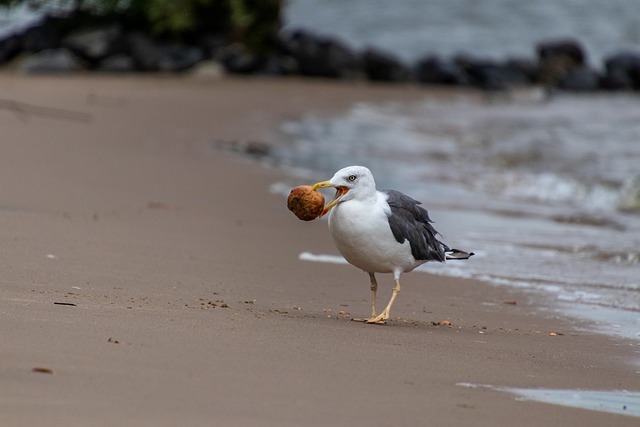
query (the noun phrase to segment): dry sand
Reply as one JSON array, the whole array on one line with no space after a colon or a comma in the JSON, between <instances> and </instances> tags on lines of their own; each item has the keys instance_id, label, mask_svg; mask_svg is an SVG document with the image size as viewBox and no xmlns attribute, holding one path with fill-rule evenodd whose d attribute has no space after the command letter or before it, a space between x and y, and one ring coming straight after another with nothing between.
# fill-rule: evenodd
<instances>
[{"instance_id":1,"label":"dry sand","mask_svg":"<svg viewBox=\"0 0 640 427\"><path fill-rule=\"evenodd\" d=\"M640 390L635 345L616 338L577 331L569 320L542 314L531 296L477 282L418 274L404 275L403 290L392 314L400 318L383 327L350 322L349 317L369 313L368 276L352 267L298 261L300 251L335 253L323 220L304 224L286 210L284 198L268 191L277 180L300 185L282 174L215 149L216 140L278 141L274 131L276 122L313 110L335 113L357 101L411 100L443 93L408 87L368 86L329 82L129 77L20 77L4 75L0 77L0 247L2 263L0 278L0 426L570 426L638 426L638 418L522 401L495 390L457 387L460 382L515 387L573 388L607 390ZM381 276L381 299L387 299L391 286L389 277ZM84 115L34 107L70 110ZM449 320L452 326L433 323Z\"/></svg>"}]
</instances>

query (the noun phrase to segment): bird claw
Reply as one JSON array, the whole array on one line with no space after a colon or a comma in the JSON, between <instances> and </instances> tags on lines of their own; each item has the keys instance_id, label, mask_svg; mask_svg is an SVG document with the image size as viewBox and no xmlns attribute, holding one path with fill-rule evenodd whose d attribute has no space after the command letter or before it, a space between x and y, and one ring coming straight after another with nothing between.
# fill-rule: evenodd
<instances>
[{"instance_id":1,"label":"bird claw","mask_svg":"<svg viewBox=\"0 0 640 427\"><path fill-rule=\"evenodd\" d=\"M385 325L387 321L376 318L372 317L373 318L353 318L352 321L360 322L368 324L372 324Z\"/></svg>"}]
</instances>

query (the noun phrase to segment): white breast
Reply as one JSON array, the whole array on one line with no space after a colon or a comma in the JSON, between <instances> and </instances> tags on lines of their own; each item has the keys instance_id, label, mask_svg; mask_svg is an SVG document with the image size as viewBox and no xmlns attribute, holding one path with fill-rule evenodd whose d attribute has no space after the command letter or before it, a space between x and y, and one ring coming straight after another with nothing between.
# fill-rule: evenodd
<instances>
[{"instance_id":1,"label":"white breast","mask_svg":"<svg viewBox=\"0 0 640 427\"><path fill-rule=\"evenodd\" d=\"M392 234L385 211L389 209L383 194L379 193L376 201L362 201L353 199L338 204L331 212L329 218L329 228L338 250L349 263L368 272L389 273L399 270L403 272L410 271L422 262L416 262L411 253L409 242L398 243Z\"/></svg>"}]
</instances>

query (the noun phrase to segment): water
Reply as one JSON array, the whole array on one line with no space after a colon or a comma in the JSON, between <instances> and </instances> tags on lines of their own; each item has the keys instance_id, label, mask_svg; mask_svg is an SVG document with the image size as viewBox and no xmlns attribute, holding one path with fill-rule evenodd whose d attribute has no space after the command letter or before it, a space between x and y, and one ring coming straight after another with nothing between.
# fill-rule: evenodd
<instances>
[{"instance_id":1,"label":"water","mask_svg":"<svg viewBox=\"0 0 640 427\"><path fill-rule=\"evenodd\" d=\"M497 387L490 385L482 385L466 383L455 384L460 387L482 391L496 391L509 393L516 396L518 400L534 401L556 405L611 413L636 417L640 417L640 392L635 392L622 390L616 391L565 389L533 389L502 387Z\"/></svg>"},{"instance_id":2,"label":"water","mask_svg":"<svg viewBox=\"0 0 640 427\"><path fill-rule=\"evenodd\" d=\"M636 0L611 0L596 2L585 0L541 0L530 2L518 0L395 0L392 5L386 0L326 0L319 2L312 0L290 0L284 14L288 28L307 28L321 34L336 36L355 49L374 46L393 52L406 61L413 61L426 54L450 56L461 53L470 53L485 58L503 59L507 57L532 57L536 43L549 38L574 37L583 42L590 54L593 65L601 64L603 57L622 50L638 51L640 44L640 7Z\"/></svg>"},{"instance_id":3,"label":"water","mask_svg":"<svg viewBox=\"0 0 640 427\"><path fill-rule=\"evenodd\" d=\"M607 332L640 339L640 97L632 95L557 95L550 97L534 91L512 96L483 96L459 95L446 100L429 98L413 104L389 103L383 105L357 104L341 117L328 117L310 113L300 119L283 123L281 129L286 143L272 151L272 160L278 167L304 169L315 178L328 180L337 169L350 164L364 164L373 170L379 188L395 188L423 201L447 244L477 253L470 262L441 265L426 264L423 269L432 273L480 279L497 285L524 288L541 301L555 302L556 310L594 320ZM606 312L610 320L603 319L602 312Z\"/></svg>"},{"instance_id":4,"label":"water","mask_svg":"<svg viewBox=\"0 0 640 427\"><path fill-rule=\"evenodd\" d=\"M532 90L510 95L429 100L415 104L356 105L343 117L308 116L281 126L289 144L275 152L275 162L280 166L305 168L322 178L331 176L334 171L348 164L365 164L373 170L380 187L397 188L423 201L447 243L477 252L472 262L425 266L431 272L485 280L496 285L524 288L541 304L553 303L554 310L591 320L602 331L640 339L640 97L632 95L547 96L543 91ZM466 52L484 58L535 57L535 43L552 38L574 37L583 43L593 66L600 67L607 56L622 51L640 51L640 15L636 0L586 1L451 0L397 0L391 8L386 0L325 0L321 6L311 0L292 0L284 12L286 28L304 28L338 38L358 51L372 45L395 53L409 63L431 53L449 57Z\"/></svg>"}]
</instances>

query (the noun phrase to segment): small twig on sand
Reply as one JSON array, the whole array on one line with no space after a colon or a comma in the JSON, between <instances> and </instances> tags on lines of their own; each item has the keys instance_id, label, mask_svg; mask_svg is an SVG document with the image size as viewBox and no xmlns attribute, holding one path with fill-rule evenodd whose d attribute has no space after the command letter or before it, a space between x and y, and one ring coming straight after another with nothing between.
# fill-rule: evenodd
<instances>
[{"instance_id":1,"label":"small twig on sand","mask_svg":"<svg viewBox=\"0 0 640 427\"><path fill-rule=\"evenodd\" d=\"M87 113L67 110L50 107L44 107L7 99L0 99L0 108L5 108L17 114L22 120L26 120L29 115L41 116L46 117L87 123L91 121L91 115Z\"/></svg>"}]
</instances>

